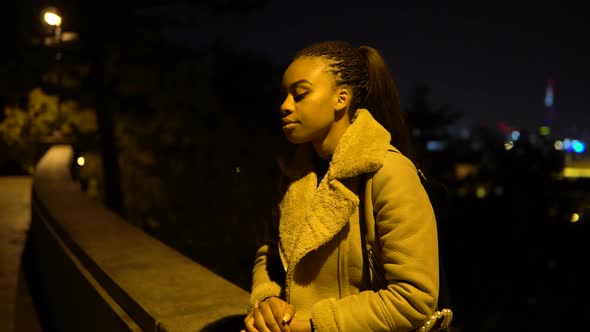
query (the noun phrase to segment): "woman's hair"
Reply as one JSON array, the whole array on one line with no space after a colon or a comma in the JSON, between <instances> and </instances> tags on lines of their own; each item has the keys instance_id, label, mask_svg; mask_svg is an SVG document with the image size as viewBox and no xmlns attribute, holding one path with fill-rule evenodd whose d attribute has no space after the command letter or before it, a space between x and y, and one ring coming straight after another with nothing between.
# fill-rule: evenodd
<instances>
[{"instance_id":1,"label":"woman's hair","mask_svg":"<svg viewBox=\"0 0 590 332\"><path fill-rule=\"evenodd\" d=\"M337 86L348 85L352 91L352 99L349 109L351 118L359 108L366 108L379 123L389 131L392 137L391 143L405 155L412 160L409 131L406 125L400 106L398 93L389 69L379 51L369 46L363 46L356 48L344 41L325 41L308 46L301 50L295 55L295 59L306 56L315 57L313 56L324 57L330 61L330 71L334 74Z\"/></svg>"}]
</instances>

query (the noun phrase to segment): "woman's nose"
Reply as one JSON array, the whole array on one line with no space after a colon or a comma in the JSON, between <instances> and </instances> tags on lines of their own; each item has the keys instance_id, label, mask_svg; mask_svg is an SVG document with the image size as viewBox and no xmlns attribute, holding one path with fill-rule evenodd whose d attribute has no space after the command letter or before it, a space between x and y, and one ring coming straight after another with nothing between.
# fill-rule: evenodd
<instances>
[{"instance_id":1,"label":"woman's nose","mask_svg":"<svg viewBox=\"0 0 590 332\"><path fill-rule=\"evenodd\" d=\"M291 99L288 95L283 102L280 107L280 112L282 116L285 116L290 114L293 112L293 108L292 97Z\"/></svg>"}]
</instances>

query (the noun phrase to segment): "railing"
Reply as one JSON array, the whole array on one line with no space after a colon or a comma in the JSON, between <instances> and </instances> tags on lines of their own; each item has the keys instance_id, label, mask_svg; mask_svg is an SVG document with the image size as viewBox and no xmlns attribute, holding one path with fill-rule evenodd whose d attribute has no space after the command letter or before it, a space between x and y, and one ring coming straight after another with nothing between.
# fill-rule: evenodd
<instances>
[{"instance_id":1,"label":"railing","mask_svg":"<svg viewBox=\"0 0 590 332\"><path fill-rule=\"evenodd\" d=\"M55 145L45 154L37 166L33 179L32 202L32 222L24 258L25 271L44 330L53 331L239 331L249 295L240 288L203 267L129 223L82 192L78 183L72 180L70 170L73 154L71 145Z\"/></svg>"}]
</instances>

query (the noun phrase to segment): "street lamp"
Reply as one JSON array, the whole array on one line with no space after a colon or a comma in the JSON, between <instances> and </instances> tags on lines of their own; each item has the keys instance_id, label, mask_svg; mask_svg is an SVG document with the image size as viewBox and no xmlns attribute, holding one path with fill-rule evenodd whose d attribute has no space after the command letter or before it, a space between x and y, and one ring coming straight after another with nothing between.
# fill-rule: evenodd
<instances>
[{"instance_id":1,"label":"street lamp","mask_svg":"<svg viewBox=\"0 0 590 332\"><path fill-rule=\"evenodd\" d=\"M58 88L57 97L57 101L55 129L53 135L57 138L61 137L61 132L59 126L61 123L61 99L62 79L61 66L62 52L61 48L62 44L62 28L61 30L62 18L55 9L51 8L44 11L43 15L43 19L45 23L49 25L54 27L54 35L56 46L56 59L57 90Z\"/></svg>"},{"instance_id":2,"label":"street lamp","mask_svg":"<svg viewBox=\"0 0 590 332\"><path fill-rule=\"evenodd\" d=\"M61 26L61 17L57 14L51 10L47 10L49 11L44 12L43 18L46 23L52 26Z\"/></svg>"}]
</instances>

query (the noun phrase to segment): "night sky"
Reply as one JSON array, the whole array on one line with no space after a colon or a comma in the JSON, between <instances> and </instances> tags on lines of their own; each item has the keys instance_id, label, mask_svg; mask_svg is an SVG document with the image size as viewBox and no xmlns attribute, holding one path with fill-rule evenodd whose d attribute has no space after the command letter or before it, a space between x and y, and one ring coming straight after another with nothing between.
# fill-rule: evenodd
<instances>
[{"instance_id":1,"label":"night sky","mask_svg":"<svg viewBox=\"0 0 590 332\"><path fill-rule=\"evenodd\" d=\"M590 115L585 94L590 90L590 54L588 44L589 22L581 1L574 5L563 2L524 1L528 4L515 1L511 3L476 1L465 4L455 1L325 1L296 1L292 2L271 0L267 5L247 16L214 16L202 14L195 17L203 23L191 31L186 30L170 32L173 36L184 43L197 46L212 38L221 38L234 47L270 57L275 64L285 64L298 49L312 42L331 39L346 40L357 46L364 44L375 47L382 51L393 73L401 95L403 105L408 104L412 90L419 82L430 85L432 103L436 106L446 104L465 113L458 125L484 124L495 127L501 120L514 127L534 129L542 123L545 111L544 98L547 79L554 80L556 114L554 132L557 136L590 134Z\"/></svg>"}]
</instances>

